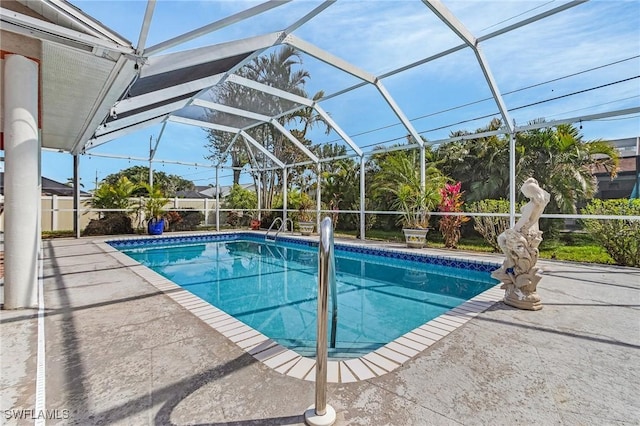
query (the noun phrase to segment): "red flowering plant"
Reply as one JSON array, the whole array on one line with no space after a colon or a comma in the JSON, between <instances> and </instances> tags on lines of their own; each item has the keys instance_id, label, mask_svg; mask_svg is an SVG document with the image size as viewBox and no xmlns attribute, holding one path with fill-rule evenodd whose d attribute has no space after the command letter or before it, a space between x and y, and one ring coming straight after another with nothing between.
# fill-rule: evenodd
<instances>
[{"instance_id":1,"label":"red flowering plant","mask_svg":"<svg viewBox=\"0 0 640 426\"><path fill-rule=\"evenodd\" d=\"M469 222L470 218L462 215L445 215L441 217L439 224L439 229L443 236L446 248L456 248L461 235L460 229L463 223ZM447 183L444 187L440 189L441 201L438 207L439 212L462 212L462 206L464 203L462 199L461 182L454 184Z\"/></svg>"}]
</instances>

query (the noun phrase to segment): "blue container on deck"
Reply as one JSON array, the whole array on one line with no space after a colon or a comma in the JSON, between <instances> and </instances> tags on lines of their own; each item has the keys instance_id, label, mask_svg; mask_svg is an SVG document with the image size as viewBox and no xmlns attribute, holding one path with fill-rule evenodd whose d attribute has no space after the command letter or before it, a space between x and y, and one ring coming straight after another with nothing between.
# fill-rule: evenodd
<instances>
[{"instance_id":1,"label":"blue container on deck","mask_svg":"<svg viewBox=\"0 0 640 426\"><path fill-rule=\"evenodd\" d=\"M148 223L148 233L151 235L160 235L162 234L164 229L165 221L164 219L151 219Z\"/></svg>"}]
</instances>

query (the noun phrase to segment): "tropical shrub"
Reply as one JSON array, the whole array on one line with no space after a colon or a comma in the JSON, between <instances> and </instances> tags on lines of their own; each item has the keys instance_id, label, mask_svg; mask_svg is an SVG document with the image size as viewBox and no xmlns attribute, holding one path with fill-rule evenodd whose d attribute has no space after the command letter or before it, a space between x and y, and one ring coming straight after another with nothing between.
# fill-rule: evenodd
<instances>
[{"instance_id":1,"label":"tropical shrub","mask_svg":"<svg viewBox=\"0 0 640 426\"><path fill-rule=\"evenodd\" d=\"M622 219L582 219L581 221L586 230L603 245L609 254L618 264L635 267L640 267L640 220ZM581 210L581 214L592 215L607 215L640 216L640 199L616 199L606 200L594 199L585 207Z\"/></svg>"},{"instance_id":2,"label":"tropical shrub","mask_svg":"<svg viewBox=\"0 0 640 426\"><path fill-rule=\"evenodd\" d=\"M334 161L322 163L321 180L321 199L323 203L322 208L326 210L359 210L360 204L360 165L351 158L342 158ZM359 229L360 218L358 214L339 214L334 212L328 214L332 219L334 229L349 230ZM346 156L347 150L345 146L334 144L320 144L315 148L317 156L325 158Z\"/></svg>"},{"instance_id":3,"label":"tropical shrub","mask_svg":"<svg viewBox=\"0 0 640 426\"><path fill-rule=\"evenodd\" d=\"M240 226L242 221L243 217L240 212L236 211L228 211L227 214L226 219L226 223L232 227L235 227Z\"/></svg>"},{"instance_id":4,"label":"tropical shrub","mask_svg":"<svg viewBox=\"0 0 640 426\"><path fill-rule=\"evenodd\" d=\"M146 192L144 184L150 182L150 172L149 167L140 165L127 168L106 176L103 180L103 183L114 184L123 177L125 177L137 186L132 195L133 197L144 196ZM163 193L173 197L177 191L186 190L194 190L195 186L193 182L176 175L171 174L167 174L159 170L153 170L153 178L154 186L160 188Z\"/></svg>"},{"instance_id":5,"label":"tropical shrub","mask_svg":"<svg viewBox=\"0 0 640 426\"><path fill-rule=\"evenodd\" d=\"M497 239L500 234L509 228L509 218L501 216L474 216L474 229L481 234L485 240L496 252L500 251ZM486 199L467 204L467 211L481 213L509 213L509 201L504 199Z\"/></svg>"},{"instance_id":6,"label":"tropical shrub","mask_svg":"<svg viewBox=\"0 0 640 426\"><path fill-rule=\"evenodd\" d=\"M89 203L92 208L99 209L130 210L134 204L131 199L132 195L138 186L125 177L122 177L112 184L104 182L95 191L92 198ZM122 212L100 212L100 217L102 218L111 214L122 214Z\"/></svg>"},{"instance_id":7,"label":"tropical shrub","mask_svg":"<svg viewBox=\"0 0 640 426\"><path fill-rule=\"evenodd\" d=\"M145 197L141 199L140 207L145 214L146 220L160 219L164 216L165 212L164 206L170 201L165 197L164 193L160 187L154 186L145 183L141 185L146 191Z\"/></svg>"},{"instance_id":8,"label":"tropical shrub","mask_svg":"<svg viewBox=\"0 0 640 426\"><path fill-rule=\"evenodd\" d=\"M594 196L597 190L597 180L593 174L594 169L606 170L611 178L615 178L619 165L619 153L610 142L599 140L586 141L578 128L571 124L563 124L552 127L549 122L549 127L532 129L516 133L516 184L518 188L528 177L535 177L541 187L551 194L550 204L544 209L548 213L577 213L577 205L583 205ZM509 186L509 136L474 136L473 132L461 130L451 133L451 137L465 136L464 140L459 140L440 145L436 153L442 172L456 181L462 181L462 187L469 202L504 197ZM492 119L488 125L476 130L477 135L497 130L503 126L499 119ZM549 234L557 224L545 232L545 238L549 238ZM538 124L545 121L540 119L529 124ZM546 226L541 222L540 226L543 230Z\"/></svg>"},{"instance_id":9,"label":"tropical shrub","mask_svg":"<svg viewBox=\"0 0 640 426\"><path fill-rule=\"evenodd\" d=\"M227 223L233 227L247 225L251 217L257 208L257 197L256 193L243 187L238 184L234 184L229 193L225 198L225 207L231 209L236 209L227 213ZM243 214L248 211L248 215Z\"/></svg>"},{"instance_id":10,"label":"tropical shrub","mask_svg":"<svg viewBox=\"0 0 640 426\"><path fill-rule=\"evenodd\" d=\"M132 221L130 216L133 210L132 208L134 204L130 198L138 186L125 177L122 177L112 184L104 182L98 187L89 203L92 208L99 209L113 209L118 211L99 212L99 219L92 219L83 232L83 235L105 235L126 234L133 233Z\"/></svg>"},{"instance_id":11,"label":"tropical shrub","mask_svg":"<svg viewBox=\"0 0 640 426\"><path fill-rule=\"evenodd\" d=\"M429 149L425 154L425 174L426 178L423 185L420 172L421 168L419 152L414 149L375 154L372 158L373 162L371 172L375 173L372 183L375 188L372 195L382 208L388 206L392 209L400 211L401 215L399 222L406 228L429 228L430 212L434 210L440 201L439 189L444 185L447 179L439 170L436 163L432 161L433 154Z\"/></svg>"},{"instance_id":12,"label":"tropical shrub","mask_svg":"<svg viewBox=\"0 0 640 426\"><path fill-rule=\"evenodd\" d=\"M430 197L427 192L419 189L417 190L408 185L404 184L396 191L396 199L392 205L393 208L401 211L400 222L404 228L417 229L427 229L429 225L430 212L437 203L434 197Z\"/></svg>"},{"instance_id":13,"label":"tropical shrub","mask_svg":"<svg viewBox=\"0 0 640 426\"><path fill-rule=\"evenodd\" d=\"M445 215L440 218L439 225L439 229L443 236L446 248L456 248L461 235L460 229L462 225L470 220L468 216L454 215ZM438 209L442 212L463 212L462 207L464 203L462 199L461 182L454 184L447 183L440 191L441 199Z\"/></svg>"},{"instance_id":14,"label":"tropical shrub","mask_svg":"<svg viewBox=\"0 0 640 426\"><path fill-rule=\"evenodd\" d=\"M83 231L84 236L108 235L133 234L132 220L129 216L121 212L110 212L100 219L92 219Z\"/></svg>"},{"instance_id":15,"label":"tropical shrub","mask_svg":"<svg viewBox=\"0 0 640 426\"><path fill-rule=\"evenodd\" d=\"M254 191L249 190L245 188L238 184L234 184L231 189L229 193L225 198L225 203L227 208L243 210L252 210L257 208L257 197Z\"/></svg>"},{"instance_id":16,"label":"tropical shrub","mask_svg":"<svg viewBox=\"0 0 640 426\"><path fill-rule=\"evenodd\" d=\"M306 222L314 220L315 214L314 212L315 208L314 201L307 193L296 190L292 190L288 195L288 204L291 209L297 209L297 212L291 214L292 218L298 221Z\"/></svg>"},{"instance_id":17,"label":"tropical shrub","mask_svg":"<svg viewBox=\"0 0 640 426\"><path fill-rule=\"evenodd\" d=\"M197 230L199 225L206 219L203 213L198 211L192 210L188 211L171 211L167 213L167 217L169 224L169 231L190 231Z\"/></svg>"},{"instance_id":18,"label":"tropical shrub","mask_svg":"<svg viewBox=\"0 0 640 426\"><path fill-rule=\"evenodd\" d=\"M297 189L288 190L287 197L287 205L288 217L295 221L313 221L315 218L315 204L313 199L308 194ZM273 208L277 210L283 209L284 202L282 194L276 194L273 199ZM278 212L270 212L275 214L270 215L274 218L282 215Z\"/></svg>"}]
</instances>

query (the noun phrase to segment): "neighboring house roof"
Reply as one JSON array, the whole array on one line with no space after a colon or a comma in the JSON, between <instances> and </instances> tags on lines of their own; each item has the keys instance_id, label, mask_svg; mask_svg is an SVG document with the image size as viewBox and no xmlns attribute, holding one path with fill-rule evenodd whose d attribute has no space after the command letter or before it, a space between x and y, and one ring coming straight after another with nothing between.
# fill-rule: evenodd
<instances>
[{"instance_id":1,"label":"neighboring house roof","mask_svg":"<svg viewBox=\"0 0 640 426\"><path fill-rule=\"evenodd\" d=\"M216 198L216 186L196 186L194 190L186 190L176 191L176 197L180 198L199 199L211 198ZM232 185L220 185L220 198L222 199L229 195ZM252 183L246 183L244 184L240 184L241 187L248 190L255 190L255 185Z\"/></svg>"},{"instance_id":2,"label":"neighboring house roof","mask_svg":"<svg viewBox=\"0 0 640 426\"><path fill-rule=\"evenodd\" d=\"M73 196L75 190L71 187L61 183L45 177L42 177L42 195ZM89 195L91 195L81 190L81 195Z\"/></svg>"},{"instance_id":3,"label":"neighboring house roof","mask_svg":"<svg viewBox=\"0 0 640 426\"><path fill-rule=\"evenodd\" d=\"M632 173L636 171L636 156L632 157L624 157L620 158L619 164L618 175L625 173L630 172ZM599 164L591 168L593 174L597 176L608 176L609 172L601 165Z\"/></svg>"},{"instance_id":4,"label":"neighboring house roof","mask_svg":"<svg viewBox=\"0 0 640 426\"><path fill-rule=\"evenodd\" d=\"M630 138L618 139L607 141L611 144L617 149L621 157L629 157L633 156L640 155L639 149L640 141L640 137L634 137Z\"/></svg>"},{"instance_id":5,"label":"neighboring house roof","mask_svg":"<svg viewBox=\"0 0 640 426\"><path fill-rule=\"evenodd\" d=\"M201 196L202 197L187 197L190 198L216 198L216 186L205 186L201 191L200 187L196 187L196 189ZM232 185L220 185L220 198L226 197L230 192ZM253 183L247 183L239 185L245 189L252 190L256 189Z\"/></svg>"},{"instance_id":6,"label":"neighboring house roof","mask_svg":"<svg viewBox=\"0 0 640 426\"><path fill-rule=\"evenodd\" d=\"M45 177L41 177L42 187L42 195L46 195L49 196L53 195L64 196L73 196L74 191L72 187ZM2 193L4 193L4 172L0 172L0 186L2 189ZM80 190L80 196L91 196L91 194L87 192Z\"/></svg>"},{"instance_id":7,"label":"neighboring house roof","mask_svg":"<svg viewBox=\"0 0 640 426\"><path fill-rule=\"evenodd\" d=\"M222 186L221 184L220 189L220 197L223 198L227 196L230 192L233 185L226 185ZM248 190L255 190L255 185L252 183L247 183L245 184L240 184L241 187Z\"/></svg>"},{"instance_id":8,"label":"neighboring house roof","mask_svg":"<svg viewBox=\"0 0 640 426\"><path fill-rule=\"evenodd\" d=\"M181 198L195 199L202 198L200 199L212 198L214 198L196 190L179 190L181 191L176 191L176 197Z\"/></svg>"},{"instance_id":9,"label":"neighboring house roof","mask_svg":"<svg viewBox=\"0 0 640 426\"><path fill-rule=\"evenodd\" d=\"M632 198L636 197L640 171L640 160L639 143L638 138L628 138L608 141L617 149L620 154L619 170L615 178L611 179L608 171L602 166L593 167L592 171L598 180L598 191L595 197L603 199Z\"/></svg>"},{"instance_id":10,"label":"neighboring house roof","mask_svg":"<svg viewBox=\"0 0 640 426\"><path fill-rule=\"evenodd\" d=\"M216 187L207 187L207 188L200 191L201 194L208 197L213 198L217 197L216 196Z\"/></svg>"}]
</instances>

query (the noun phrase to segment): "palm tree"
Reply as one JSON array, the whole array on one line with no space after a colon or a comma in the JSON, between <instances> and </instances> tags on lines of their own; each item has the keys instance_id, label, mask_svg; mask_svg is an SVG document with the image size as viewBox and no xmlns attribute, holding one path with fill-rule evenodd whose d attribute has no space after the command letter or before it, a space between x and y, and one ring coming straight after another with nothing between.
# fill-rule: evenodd
<instances>
[{"instance_id":1,"label":"palm tree","mask_svg":"<svg viewBox=\"0 0 640 426\"><path fill-rule=\"evenodd\" d=\"M437 151L437 156L442 163L441 168L444 173L455 181L460 181L467 200L472 201L505 197L507 193L509 180L509 150L508 138L493 136L484 137L451 142L440 146ZM477 129L475 133L480 133L499 129L501 125L500 119L494 119L487 126ZM451 132L451 137L468 136L474 134L466 131Z\"/></svg>"},{"instance_id":2,"label":"palm tree","mask_svg":"<svg viewBox=\"0 0 640 426\"><path fill-rule=\"evenodd\" d=\"M516 134L516 188L520 187L526 178L535 177L541 186L552 194L552 200L546 210L552 212L576 213L577 205L592 198L597 191L597 181L593 175L593 168L599 165L608 170L612 178L617 174L619 155L613 146L603 140L585 141L574 125L564 124L558 126L525 131ZM507 197L509 185L509 143L507 137L490 136L448 143L438 148L437 155L442 164L442 171L454 180L461 181L468 201L503 198ZM483 128L477 129L477 133L499 129L500 121L496 119ZM465 130L451 133L451 137L473 135Z\"/></svg>"},{"instance_id":3,"label":"palm tree","mask_svg":"<svg viewBox=\"0 0 640 426\"><path fill-rule=\"evenodd\" d=\"M593 174L594 167L600 165L610 172L611 179L616 176L619 165L619 155L615 148L607 142L601 140L585 141L574 125L565 124L552 128L537 129L516 134L517 149L521 153L517 166L517 181L518 188L527 177L535 177L541 186L550 193L552 198L547 210L553 212L576 213L578 204L592 198L597 191L597 180Z\"/></svg>"},{"instance_id":4,"label":"palm tree","mask_svg":"<svg viewBox=\"0 0 640 426\"><path fill-rule=\"evenodd\" d=\"M291 46L285 46L266 55L255 58L244 67L238 71L238 75L269 86L277 88L302 97L308 97L304 87L310 75L308 71L299 68L302 63L301 53ZM227 82L216 94L216 100L221 103L272 117L295 108L296 104L273 95L233 84ZM286 164L290 164L304 159L304 154L272 125L267 123L251 128L248 132L254 139L264 145L269 151ZM284 126L302 126L289 131L302 143L310 147L312 143L305 136L314 125L325 122L312 108L303 108L278 118L278 122ZM262 184L261 205L265 208L271 208L274 196L283 181L282 170L268 170L259 173ZM233 138L227 133L210 131L208 148L212 154L208 158L220 158ZM242 167L250 161L242 143L238 145L230 151L233 167ZM253 152L254 156L263 168L271 167L271 161L260 152ZM289 169L288 182L292 182L294 175L303 171ZM324 94L320 91L313 96L314 101L320 99ZM239 171L234 170L234 184L239 180ZM221 114L212 114L212 119L226 118ZM254 180L258 180L258 174L253 173Z\"/></svg>"},{"instance_id":5,"label":"palm tree","mask_svg":"<svg viewBox=\"0 0 640 426\"><path fill-rule=\"evenodd\" d=\"M108 209L125 210L125 212L120 211L114 212L100 212L101 217L107 217L111 215L128 215L127 211L131 209L134 204L131 199L138 186L132 182L126 177L123 176L113 184L104 182L96 189L90 202L91 207L97 209Z\"/></svg>"}]
</instances>

